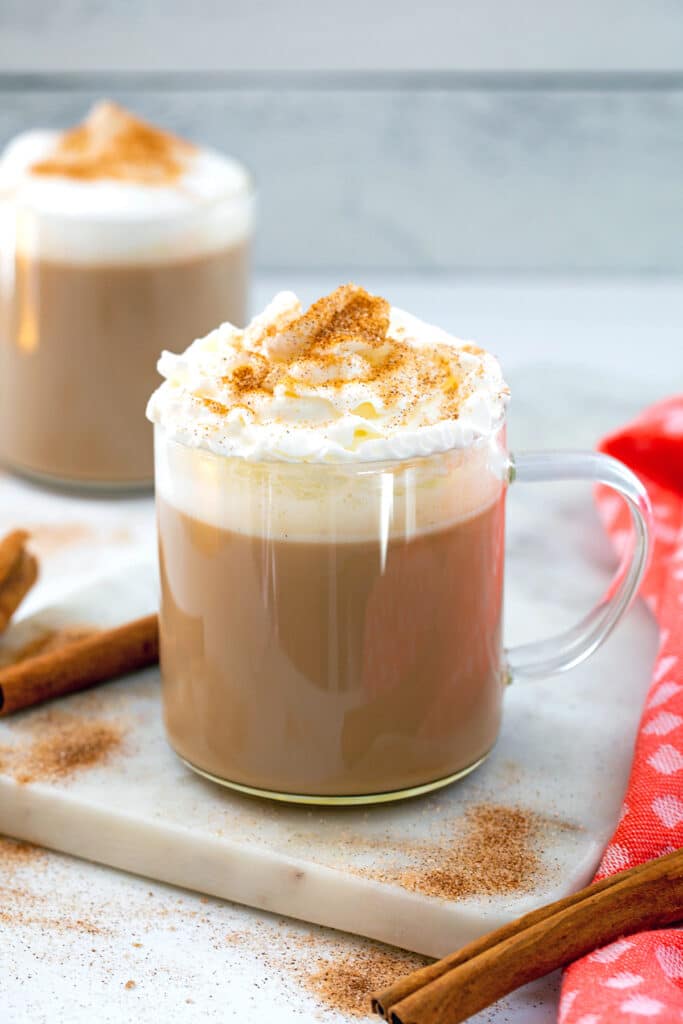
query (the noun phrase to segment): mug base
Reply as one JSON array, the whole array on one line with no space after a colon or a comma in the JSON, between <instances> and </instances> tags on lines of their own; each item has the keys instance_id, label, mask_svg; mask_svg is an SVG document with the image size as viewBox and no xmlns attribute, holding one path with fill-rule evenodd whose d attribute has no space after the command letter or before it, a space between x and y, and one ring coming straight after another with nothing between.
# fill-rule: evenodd
<instances>
[{"instance_id":1,"label":"mug base","mask_svg":"<svg viewBox=\"0 0 683 1024\"><path fill-rule=\"evenodd\" d=\"M448 776L419 785L399 790L386 791L374 794L319 795L278 792L252 787L216 776L200 768L184 758L180 757L184 764L194 772L206 779L224 787L246 795L285 803L324 806L359 806L401 801L429 793L447 786L461 779L477 769L489 757L489 750L483 756L471 764Z\"/></svg>"},{"instance_id":2,"label":"mug base","mask_svg":"<svg viewBox=\"0 0 683 1024\"><path fill-rule=\"evenodd\" d=\"M112 481L63 476L43 472L9 461L2 462L2 468L22 479L56 491L74 495L119 496L150 494L155 490L153 477L132 480Z\"/></svg>"}]
</instances>

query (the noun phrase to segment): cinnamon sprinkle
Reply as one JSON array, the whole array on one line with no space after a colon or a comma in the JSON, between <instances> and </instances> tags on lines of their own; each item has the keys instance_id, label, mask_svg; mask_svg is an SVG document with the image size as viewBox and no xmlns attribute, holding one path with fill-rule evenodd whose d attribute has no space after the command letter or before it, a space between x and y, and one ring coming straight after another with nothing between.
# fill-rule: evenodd
<instances>
[{"instance_id":1,"label":"cinnamon sprinkle","mask_svg":"<svg viewBox=\"0 0 683 1024\"><path fill-rule=\"evenodd\" d=\"M506 895L530 890L541 874L541 859L535 847L544 821L539 815L521 808L489 804L478 804L467 809L464 816L465 834L434 855L422 857L419 868L399 872L395 880L409 890L450 900L457 900L480 896Z\"/></svg>"},{"instance_id":2,"label":"cinnamon sprinkle","mask_svg":"<svg viewBox=\"0 0 683 1024\"><path fill-rule=\"evenodd\" d=\"M247 394L254 391L263 390L268 391L267 382L269 371L269 365L264 357L254 353L250 365L243 365L236 368L229 377L223 379L224 383L229 383L238 394Z\"/></svg>"},{"instance_id":3,"label":"cinnamon sprinkle","mask_svg":"<svg viewBox=\"0 0 683 1024\"><path fill-rule=\"evenodd\" d=\"M106 935L108 930L85 918L78 918L74 920L56 917L39 912L32 912L26 908L8 909L4 907L0 912L0 922L5 925L14 926L36 926L56 932L65 932L74 931L91 935Z\"/></svg>"},{"instance_id":4,"label":"cinnamon sprinkle","mask_svg":"<svg viewBox=\"0 0 683 1024\"><path fill-rule=\"evenodd\" d=\"M71 547L90 544L125 544L130 542L132 534L129 528L125 526L119 526L107 531L94 530L90 524L68 521L64 522L30 523L30 530L32 547L40 557L47 557Z\"/></svg>"},{"instance_id":5,"label":"cinnamon sprinkle","mask_svg":"<svg viewBox=\"0 0 683 1024\"><path fill-rule=\"evenodd\" d=\"M184 173L188 158L195 150L194 146L137 118L116 104L104 101L96 105L84 122L62 134L52 156L32 164L32 174L57 176L86 181L110 179L139 184L158 186L172 184Z\"/></svg>"},{"instance_id":6,"label":"cinnamon sprinkle","mask_svg":"<svg viewBox=\"0 0 683 1024\"><path fill-rule=\"evenodd\" d=\"M394 830L366 832L344 827L328 831L326 843L321 843L317 830L304 828L289 833L293 851L307 850L310 859L331 867L344 866L346 871L361 877L443 899L459 900L474 897L495 897L531 891L540 883L559 878L560 864L549 858L548 851L553 849L560 834L581 832L580 827L553 815L543 814L514 803L506 805L482 801L470 806L455 818L447 799L436 794L416 806L416 815L427 819L429 834L412 833L397 835Z\"/></svg>"},{"instance_id":7,"label":"cinnamon sprinkle","mask_svg":"<svg viewBox=\"0 0 683 1024\"><path fill-rule=\"evenodd\" d=\"M425 965L429 962L426 958L369 942L364 948L349 950L348 943L335 960L319 960L316 968L304 978L305 987L319 998L327 1008L359 1017L369 1016L368 993L386 988L402 976Z\"/></svg>"},{"instance_id":8,"label":"cinnamon sprinkle","mask_svg":"<svg viewBox=\"0 0 683 1024\"><path fill-rule=\"evenodd\" d=\"M0 836L0 924L11 927L36 927L56 933L75 932L92 936L106 934L107 930L98 924L82 916L72 917L55 910L55 898L59 907L58 894L49 901L26 886L35 883L37 869L44 871L48 866L48 852L32 844Z\"/></svg>"},{"instance_id":9,"label":"cinnamon sprinkle","mask_svg":"<svg viewBox=\"0 0 683 1024\"><path fill-rule=\"evenodd\" d=\"M20 744L14 747L4 749L5 761L2 766L5 770L9 769L16 781L22 784L44 781L53 781L69 777L82 770L106 763L122 744L123 730L120 725L101 719L87 719L52 710L39 716L30 724L35 737L29 745Z\"/></svg>"},{"instance_id":10,"label":"cinnamon sprinkle","mask_svg":"<svg viewBox=\"0 0 683 1024\"><path fill-rule=\"evenodd\" d=\"M108 934L108 929L84 917L70 918L57 916L46 911L43 900L24 891L15 889L5 889L2 894L3 902L0 908L0 923L9 927L28 926L38 926L43 930L47 929L55 933L78 932L93 936Z\"/></svg>"},{"instance_id":11,"label":"cinnamon sprinkle","mask_svg":"<svg viewBox=\"0 0 683 1024\"><path fill-rule=\"evenodd\" d=\"M298 357L314 352L321 356L338 345L348 342L364 342L371 346L379 346L386 340L390 316L390 307L386 299L372 295L363 289L352 284L346 284L313 303L308 310L277 336L276 346L269 349L272 355L285 354L290 346L294 345Z\"/></svg>"},{"instance_id":12,"label":"cinnamon sprinkle","mask_svg":"<svg viewBox=\"0 0 683 1024\"><path fill-rule=\"evenodd\" d=\"M428 958L364 938L339 935L326 929L310 926L310 931L304 932L300 924L294 926L284 920L279 920L276 930L272 923L265 921L251 921L248 930L230 931L222 939L224 945L242 950L244 955L258 962L269 972L281 973L298 988L310 992L323 1007L357 1017L369 1016L368 993L389 985L400 977L428 963Z\"/></svg>"},{"instance_id":13,"label":"cinnamon sprinkle","mask_svg":"<svg viewBox=\"0 0 683 1024\"><path fill-rule=\"evenodd\" d=\"M230 411L228 407L214 400L204 398L202 401L203 405L212 412L217 415L224 416Z\"/></svg>"},{"instance_id":14,"label":"cinnamon sprinkle","mask_svg":"<svg viewBox=\"0 0 683 1024\"><path fill-rule=\"evenodd\" d=\"M30 524L32 542L39 554L43 556L49 555L64 548L89 542L94 539L95 533L91 526L75 522L67 522L63 523L46 523Z\"/></svg>"},{"instance_id":15,"label":"cinnamon sprinkle","mask_svg":"<svg viewBox=\"0 0 683 1024\"><path fill-rule=\"evenodd\" d=\"M38 862L45 859L45 852L39 847L27 842L0 836L0 881L5 881L9 877L13 877L15 869L29 865L33 866Z\"/></svg>"},{"instance_id":16,"label":"cinnamon sprinkle","mask_svg":"<svg viewBox=\"0 0 683 1024\"><path fill-rule=\"evenodd\" d=\"M196 397L216 416L225 416L240 404L254 412L254 400L274 396L276 387L286 395L296 397L300 385L338 390L353 382L373 385L373 392L386 408L399 407L388 425L396 427L409 422L416 406L424 401L425 395L440 396L433 415L433 420L456 419L468 390L462 386L465 373L459 353L482 354L475 346L454 346L446 344L415 345L406 341L404 329L399 327L390 335L390 306L386 299L373 295L353 284L346 284L313 303L308 310L287 323L269 323L258 332L246 333L235 344L239 352L239 365L219 380L224 392L209 397L198 393ZM370 419L376 411L370 408Z\"/></svg>"}]
</instances>

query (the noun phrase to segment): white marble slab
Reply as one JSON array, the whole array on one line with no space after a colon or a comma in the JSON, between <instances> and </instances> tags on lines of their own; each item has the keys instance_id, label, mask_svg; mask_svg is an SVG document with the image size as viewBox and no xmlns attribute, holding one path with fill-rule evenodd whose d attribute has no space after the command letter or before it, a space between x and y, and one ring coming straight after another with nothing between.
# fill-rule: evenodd
<instances>
[{"instance_id":1,"label":"white marble slab","mask_svg":"<svg viewBox=\"0 0 683 1024\"><path fill-rule=\"evenodd\" d=\"M467 780L430 797L388 807L331 811L287 807L245 799L197 778L185 768L167 747L160 718L158 671L151 670L59 703L60 712L114 723L123 730L123 746L108 762L61 780L20 783L12 776L11 757L0 765L0 831L88 859L248 905L374 938L430 955L441 955L484 931L584 884L590 877L616 821L627 776L634 736L655 650L654 630L645 610L636 605L619 631L591 662L563 678L510 687L501 739L487 764ZM509 635L525 639L563 627L604 590L611 560L586 488L514 488L509 525L509 568L506 597ZM520 806L563 824L544 828L538 842L541 868L529 891L451 901L411 891L390 876L423 871L424 863L443 864L450 846L462 835L467 808L482 803ZM124 620L155 606L154 570L130 564L116 582L91 583L87 592L61 600L60 618L71 604L73 623ZM27 749L41 728L48 729L51 709L43 707L0 723L0 747Z\"/></svg>"},{"instance_id":2,"label":"white marble slab","mask_svg":"<svg viewBox=\"0 0 683 1024\"><path fill-rule=\"evenodd\" d=\"M149 671L102 689L95 697L77 696L59 703L65 713L112 723L124 729L124 747L109 762L60 781L19 783L9 774L0 774L0 832L133 872L264 909L375 938L431 955L441 955L484 931L587 882L615 822L623 792L634 730L653 652L651 631L642 610L636 610L619 638L592 665L561 683L519 687L509 692L506 724L492 760L469 780L431 798L380 809L327 812L261 804L229 794L191 775L167 748L160 720L157 672ZM420 868L426 852L437 858L460 833L466 807L484 802L523 807L558 819L572 828L545 831L539 853L546 872L530 892L454 902L416 894L381 879L388 870ZM36 735L25 731L30 717L38 730L45 711L33 711L1 724L0 745L24 748ZM525 617L536 618L546 593L517 602Z\"/></svg>"}]
</instances>

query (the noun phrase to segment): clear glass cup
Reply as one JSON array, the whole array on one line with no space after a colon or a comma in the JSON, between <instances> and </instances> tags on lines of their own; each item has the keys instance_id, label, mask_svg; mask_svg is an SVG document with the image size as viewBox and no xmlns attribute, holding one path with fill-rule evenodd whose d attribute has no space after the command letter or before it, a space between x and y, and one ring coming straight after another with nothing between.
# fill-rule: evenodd
<instances>
[{"instance_id":1,"label":"clear glass cup","mask_svg":"<svg viewBox=\"0 0 683 1024\"><path fill-rule=\"evenodd\" d=\"M288 801L327 804L368 803L407 797L443 786L475 769L492 749L499 731L505 686L511 677L544 676L576 666L602 643L632 600L647 564L649 505L638 478L614 459L590 452L507 454L504 423L492 437L468 448L397 462L333 464L244 461L185 446L154 428L161 589L160 633L165 724L171 745L190 767L215 781L248 793ZM619 571L610 592L575 628L557 638L505 651L502 636L505 497L510 481L586 479L607 484L623 496L631 508L636 538L634 551Z\"/></svg>"},{"instance_id":2,"label":"clear glass cup","mask_svg":"<svg viewBox=\"0 0 683 1024\"><path fill-rule=\"evenodd\" d=\"M15 470L47 482L90 488L149 488L153 480L153 433L145 417L146 400L157 384L156 365L161 348L180 349L226 320L242 325L246 319L254 196L249 185L243 192L208 202L184 212L153 212L143 217L81 215L34 209L9 192L0 196L0 460Z\"/></svg>"}]
</instances>

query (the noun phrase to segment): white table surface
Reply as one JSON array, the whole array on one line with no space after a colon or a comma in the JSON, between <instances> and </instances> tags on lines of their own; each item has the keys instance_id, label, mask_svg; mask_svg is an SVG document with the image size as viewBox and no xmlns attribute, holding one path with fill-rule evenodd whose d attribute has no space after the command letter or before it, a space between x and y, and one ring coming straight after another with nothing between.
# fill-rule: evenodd
<instances>
[{"instance_id":1,"label":"white table surface","mask_svg":"<svg viewBox=\"0 0 683 1024\"><path fill-rule=\"evenodd\" d=\"M181 1022L237 1020L256 1023L274 1013L280 1021L352 1020L349 1014L331 1011L311 987L310 976L321 958L346 959L352 971L368 954L369 943L204 897L52 853L34 854L21 863L0 846L0 1001L8 1024L49 1021L153 1022L171 1017ZM683 286L673 281L558 282L501 279L487 282L374 275L361 283L421 316L479 341L499 354L515 395L511 419L512 444L526 447L588 446L645 402L683 388ZM74 581L118 564L135 545L154 543L150 498L95 500L50 492L6 476L0 478L0 531L27 518L41 525L36 537L44 558L44 576L24 612L59 595L65 573ZM555 976L527 988L476 1019L480 1022L539 1024L554 1020L559 979ZM256 283L253 306L258 309L278 287L293 287L308 301L338 283L327 275L267 276ZM547 624L507 623L516 640L564 625L562 602L549 602ZM610 559L597 528L577 557ZM568 401L577 407L570 435L565 437ZM570 584L583 598L579 571Z\"/></svg>"}]
</instances>

